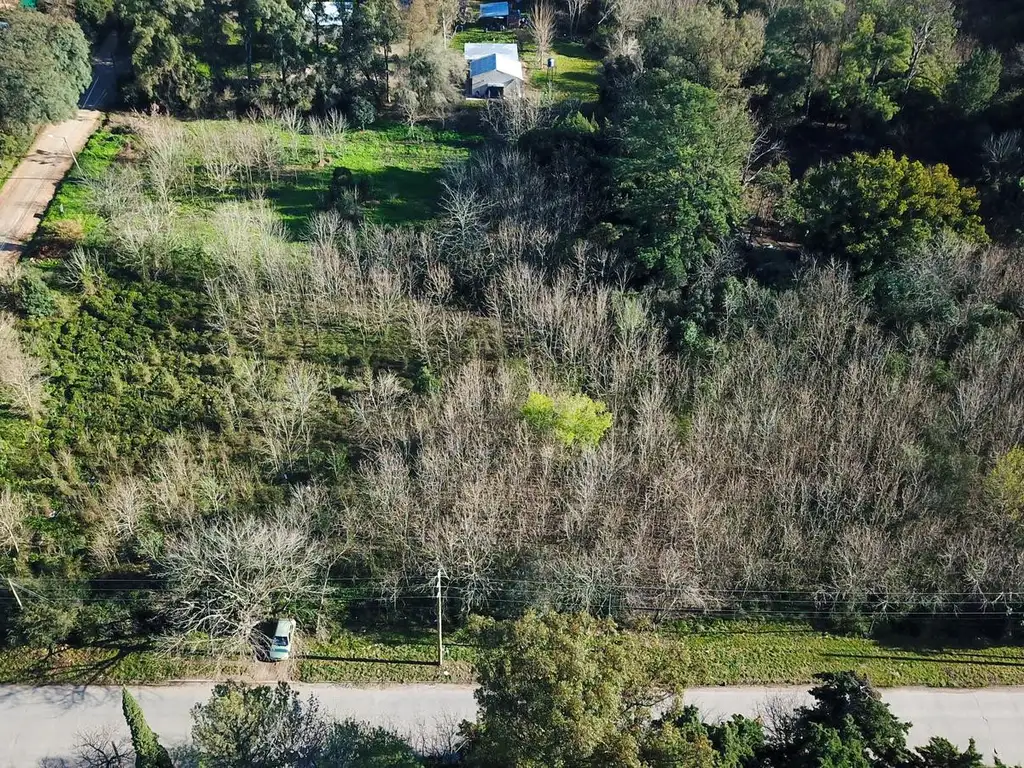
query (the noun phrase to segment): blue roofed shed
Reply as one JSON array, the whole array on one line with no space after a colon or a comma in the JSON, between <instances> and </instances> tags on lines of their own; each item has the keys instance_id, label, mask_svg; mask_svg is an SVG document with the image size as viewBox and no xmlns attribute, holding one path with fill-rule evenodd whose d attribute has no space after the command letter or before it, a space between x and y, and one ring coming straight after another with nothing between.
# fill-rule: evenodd
<instances>
[{"instance_id":1,"label":"blue roofed shed","mask_svg":"<svg viewBox=\"0 0 1024 768\"><path fill-rule=\"evenodd\" d=\"M504 18L509 16L510 10L508 2L491 2L489 3L481 3L480 8L480 19L491 19Z\"/></svg>"}]
</instances>

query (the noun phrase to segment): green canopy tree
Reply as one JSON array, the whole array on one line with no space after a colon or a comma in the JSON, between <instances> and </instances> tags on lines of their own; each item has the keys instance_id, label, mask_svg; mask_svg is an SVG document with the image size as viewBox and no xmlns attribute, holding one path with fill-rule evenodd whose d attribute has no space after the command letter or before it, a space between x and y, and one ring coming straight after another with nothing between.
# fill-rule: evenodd
<instances>
[{"instance_id":1,"label":"green canopy tree","mask_svg":"<svg viewBox=\"0 0 1024 768\"><path fill-rule=\"evenodd\" d=\"M118 13L128 28L135 97L145 104L156 103L173 112L197 110L207 96L210 86L208 69L191 48L188 41L197 32L196 23L203 4L197 0L170 0L156 4L148 0L119 0L117 8Z\"/></svg>"},{"instance_id":2,"label":"green canopy tree","mask_svg":"<svg viewBox=\"0 0 1024 768\"><path fill-rule=\"evenodd\" d=\"M721 7L712 4L698 5L668 22L657 16L649 19L641 29L639 35L645 68L657 68L671 71L682 77L718 91L739 88L743 78L760 60L763 53L765 22L759 14L745 14L735 17L727 16Z\"/></svg>"},{"instance_id":3,"label":"green canopy tree","mask_svg":"<svg viewBox=\"0 0 1024 768\"><path fill-rule=\"evenodd\" d=\"M551 433L565 446L578 445L588 447L595 447L613 423L613 415L608 413L605 404L581 394L552 397L539 392L531 392L522 410L524 418L535 430L544 433Z\"/></svg>"},{"instance_id":4,"label":"green canopy tree","mask_svg":"<svg viewBox=\"0 0 1024 768\"><path fill-rule=\"evenodd\" d=\"M907 764L911 757L905 741L909 725L898 720L864 676L851 672L818 674L816 678L820 683L809 691L816 704L797 711L789 737L787 765L801 766L844 765L883 768Z\"/></svg>"},{"instance_id":5,"label":"green canopy tree","mask_svg":"<svg viewBox=\"0 0 1024 768\"><path fill-rule=\"evenodd\" d=\"M422 765L411 746L400 737L382 728L369 726L350 720L335 724L330 727L323 750L310 764L316 768L416 768Z\"/></svg>"},{"instance_id":6,"label":"green canopy tree","mask_svg":"<svg viewBox=\"0 0 1024 768\"><path fill-rule=\"evenodd\" d=\"M677 768L682 765L691 768L744 768L755 765L755 759L764 743L764 732L760 722L737 715L722 724L710 724L702 722L697 707L676 705L651 724L642 747L643 764L652 768Z\"/></svg>"},{"instance_id":7,"label":"green canopy tree","mask_svg":"<svg viewBox=\"0 0 1024 768\"><path fill-rule=\"evenodd\" d=\"M651 670L644 665L649 657L634 636L618 631L612 621L597 619L585 614L529 613L518 621L490 625L483 630L482 654L477 663L479 687L475 695L480 709L472 753L474 764L494 768L565 768L591 765L640 766L640 749L653 700Z\"/></svg>"},{"instance_id":8,"label":"green canopy tree","mask_svg":"<svg viewBox=\"0 0 1024 768\"><path fill-rule=\"evenodd\" d=\"M327 740L328 726L320 713L318 701L311 697L305 704L296 692L283 682L272 688L266 686L252 687L236 682L217 684L209 701L195 706L192 711L193 724L192 739L202 757L202 764L211 768L283 768L311 761L321 754Z\"/></svg>"},{"instance_id":9,"label":"green canopy tree","mask_svg":"<svg viewBox=\"0 0 1024 768\"><path fill-rule=\"evenodd\" d=\"M986 490L1000 511L1011 519L1018 522L1024 520L1024 447L1016 446L998 459L986 478L985 484Z\"/></svg>"},{"instance_id":10,"label":"green canopy tree","mask_svg":"<svg viewBox=\"0 0 1024 768\"><path fill-rule=\"evenodd\" d=\"M833 103L843 111L890 120L899 109L897 98L904 89L906 72L910 69L913 44L912 32L901 15L884 2L876 2L868 5L870 9L860 16L854 32L842 47L840 67L831 87Z\"/></svg>"},{"instance_id":11,"label":"green canopy tree","mask_svg":"<svg viewBox=\"0 0 1024 768\"><path fill-rule=\"evenodd\" d=\"M167 750L160 744L156 735L147 724L141 708L135 699L126 688L122 688L122 710L131 734L132 743L136 759L136 768L173 768L173 764Z\"/></svg>"},{"instance_id":12,"label":"green canopy tree","mask_svg":"<svg viewBox=\"0 0 1024 768\"><path fill-rule=\"evenodd\" d=\"M10 132L21 131L31 126L64 120L74 115L78 101L91 79L89 45L81 29L74 21L33 11L16 11L4 13L8 26L0 31L0 129Z\"/></svg>"},{"instance_id":13,"label":"green canopy tree","mask_svg":"<svg viewBox=\"0 0 1024 768\"><path fill-rule=\"evenodd\" d=\"M618 156L611 162L625 244L646 268L672 286L685 286L690 265L712 253L731 232L742 216L741 171L752 133L749 119L742 111L725 109L712 89L680 79L668 70L650 70L641 76L635 89L626 97L615 118L615 134L618 144Z\"/></svg>"},{"instance_id":14,"label":"green canopy tree","mask_svg":"<svg viewBox=\"0 0 1024 768\"><path fill-rule=\"evenodd\" d=\"M806 247L825 256L847 259L862 275L871 271L948 228L969 241L984 243L988 236L978 215L979 203L975 188L961 186L945 165L927 166L885 150L876 156L858 153L810 171L798 187L795 198L802 222L800 227Z\"/></svg>"},{"instance_id":15,"label":"green canopy tree","mask_svg":"<svg viewBox=\"0 0 1024 768\"><path fill-rule=\"evenodd\" d=\"M1000 80L1002 72L1002 60L997 50L978 48L972 54L958 69L948 88L947 99L951 106L968 116L975 114L986 108L999 90Z\"/></svg>"},{"instance_id":16,"label":"green canopy tree","mask_svg":"<svg viewBox=\"0 0 1024 768\"><path fill-rule=\"evenodd\" d=\"M790 108L799 108L806 114L810 107L811 98L819 84L820 63L828 50L839 41L846 7L842 0L798 0L786 5L774 14L765 31L765 53L767 69L771 76L773 95Z\"/></svg>"}]
</instances>

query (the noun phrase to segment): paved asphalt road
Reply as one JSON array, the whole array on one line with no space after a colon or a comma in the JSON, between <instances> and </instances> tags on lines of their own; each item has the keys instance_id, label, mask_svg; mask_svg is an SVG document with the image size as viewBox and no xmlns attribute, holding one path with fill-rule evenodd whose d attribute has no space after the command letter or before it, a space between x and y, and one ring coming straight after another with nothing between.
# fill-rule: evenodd
<instances>
[{"instance_id":1,"label":"paved asphalt road","mask_svg":"<svg viewBox=\"0 0 1024 768\"><path fill-rule=\"evenodd\" d=\"M120 709L120 689L109 687L74 688L57 686L36 688L0 686L0 768L12 768L72 766L75 747L83 734L103 731L123 737L127 735ZM884 690L883 695L898 717L915 723L909 738L918 745L939 734L964 747L973 735L979 748L990 759L995 751L1005 761L1024 764L1024 688L994 688L978 690L948 690L908 688ZM340 718L350 717L386 726L413 738L440 739L450 724L473 716L475 709L471 686L426 685L365 689L335 685L297 686L304 693L315 693L325 710ZM209 696L210 684L188 684L155 688L133 688L152 728L170 749L188 741L191 706ZM773 701L792 708L807 700L806 688L691 688L685 695L686 702L697 704L710 720L739 712L751 716L762 715Z\"/></svg>"},{"instance_id":2,"label":"paved asphalt road","mask_svg":"<svg viewBox=\"0 0 1024 768\"><path fill-rule=\"evenodd\" d=\"M81 107L73 119L41 129L25 158L0 190L0 270L16 262L24 246L37 229L42 214L53 197L58 185L74 162L72 154L80 151L100 122L102 114L99 110L108 104L116 94L116 76L113 55L116 45L116 36L111 35L94 57L93 82L82 98Z\"/></svg>"}]
</instances>

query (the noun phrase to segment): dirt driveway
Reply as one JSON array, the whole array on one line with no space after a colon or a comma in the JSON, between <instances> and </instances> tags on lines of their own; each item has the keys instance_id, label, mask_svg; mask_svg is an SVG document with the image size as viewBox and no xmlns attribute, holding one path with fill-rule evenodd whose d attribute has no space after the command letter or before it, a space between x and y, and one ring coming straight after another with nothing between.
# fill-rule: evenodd
<instances>
[{"instance_id":1,"label":"dirt driveway","mask_svg":"<svg viewBox=\"0 0 1024 768\"><path fill-rule=\"evenodd\" d=\"M41 131L26 157L16 169L0 191L0 265L7 267L16 262L25 244L29 241L39 225L41 216L55 193L57 186L74 163L71 153L80 151L100 122L102 113L92 110L79 110L76 118L53 126L48 126Z\"/></svg>"},{"instance_id":2,"label":"dirt driveway","mask_svg":"<svg viewBox=\"0 0 1024 768\"><path fill-rule=\"evenodd\" d=\"M39 225L40 218L56 191L57 186L74 163L72 154L81 151L90 136L100 123L103 109L116 96L116 75L113 55L118 41L112 34L94 56L93 83L83 96L80 109L74 119L42 128L25 158L0 190L0 274L14 264Z\"/></svg>"}]
</instances>

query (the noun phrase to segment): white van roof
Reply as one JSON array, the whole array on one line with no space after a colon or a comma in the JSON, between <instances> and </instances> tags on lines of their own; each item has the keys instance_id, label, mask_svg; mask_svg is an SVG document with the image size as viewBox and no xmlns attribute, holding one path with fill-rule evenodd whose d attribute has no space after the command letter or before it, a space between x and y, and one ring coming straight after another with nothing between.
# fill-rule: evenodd
<instances>
[{"instance_id":1,"label":"white van roof","mask_svg":"<svg viewBox=\"0 0 1024 768\"><path fill-rule=\"evenodd\" d=\"M275 637L280 636L288 636L294 627L295 621L289 618L283 618L278 620L275 632Z\"/></svg>"}]
</instances>

